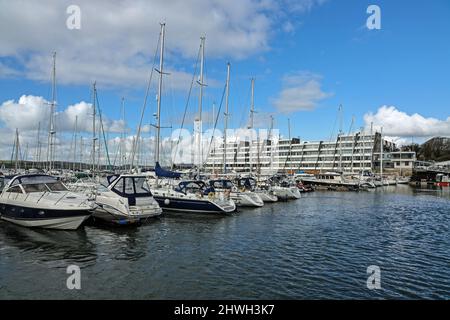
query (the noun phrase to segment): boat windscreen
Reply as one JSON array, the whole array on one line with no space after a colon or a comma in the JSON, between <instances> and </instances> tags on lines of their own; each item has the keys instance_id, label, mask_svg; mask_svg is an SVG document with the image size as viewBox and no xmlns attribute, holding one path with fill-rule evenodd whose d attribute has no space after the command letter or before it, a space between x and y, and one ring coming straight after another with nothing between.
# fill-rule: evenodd
<instances>
[{"instance_id":1,"label":"boat windscreen","mask_svg":"<svg viewBox=\"0 0 450 320\"><path fill-rule=\"evenodd\" d=\"M4 189L5 186L9 183L10 179L8 179L5 177L0 177L0 191Z\"/></svg>"},{"instance_id":2,"label":"boat windscreen","mask_svg":"<svg viewBox=\"0 0 450 320\"><path fill-rule=\"evenodd\" d=\"M13 186L20 183L24 189L26 193L40 192L51 191L67 191L67 188L63 184L63 183L54 177L45 175L38 175L34 176L26 176L20 177L12 182L11 186Z\"/></svg>"},{"instance_id":3,"label":"boat windscreen","mask_svg":"<svg viewBox=\"0 0 450 320\"><path fill-rule=\"evenodd\" d=\"M68 191L68 189L63 185L61 181L57 181L50 183L46 183L46 184L51 191Z\"/></svg>"},{"instance_id":4,"label":"boat windscreen","mask_svg":"<svg viewBox=\"0 0 450 320\"><path fill-rule=\"evenodd\" d=\"M135 188L136 195L137 194L150 194L150 188L145 177L141 177L137 178L134 178Z\"/></svg>"},{"instance_id":5,"label":"boat windscreen","mask_svg":"<svg viewBox=\"0 0 450 320\"><path fill-rule=\"evenodd\" d=\"M44 192L49 191L49 190L45 184L24 184L23 187L26 193L40 192Z\"/></svg>"},{"instance_id":6,"label":"boat windscreen","mask_svg":"<svg viewBox=\"0 0 450 320\"><path fill-rule=\"evenodd\" d=\"M22 185L27 184L42 184L53 183L58 181L55 177L42 175L39 175L35 176L29 176L21 177L19 178L20 182Z\"/></svg>"}]
</instances>

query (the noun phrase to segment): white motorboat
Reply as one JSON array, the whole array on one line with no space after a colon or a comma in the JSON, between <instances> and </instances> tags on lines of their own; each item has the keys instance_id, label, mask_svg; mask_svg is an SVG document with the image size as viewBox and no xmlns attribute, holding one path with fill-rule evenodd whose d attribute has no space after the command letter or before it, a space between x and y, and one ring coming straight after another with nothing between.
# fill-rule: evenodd
<instances>
[{"instance_id":1,"label":"white motorboat","mask_svg":"<svg viewBox=\"0 0 450 320\"><path fill-rule=\"evenodd\" d=\"M210 180L209 183L211 187L218 191L229 193L231 199L235 202L237 206L254 207L260 207L264 206L264 203L260 196L254 192L247 190L244 188L239 189L233 184L231 180L225 179L220 179L218 180Z\"/></svg>"},{"instance_id":2,"label":"white motorboat","mask_svg":"<svg viewBox=\"0 0 450 320\"><path fill-rule=\"evenodd\" d=\"M65 185L59 180L52 176L41 174L25 174L13 176L5 177L0 177L0 186L2 190L0 197L0 207L1 219L26 227L36 227L56 229L71 230L77 229L91 215L95 205L88 197L78 194L69 191Z\"/></svg>"},{"instance_id":3,"label":"white motorboat","mask_svg":"<svg viewBox=\"0 0 450 320\"><path fill-rule=\"evenodd\" d=\"M162 210L152 194L145 175L123 174L108 177L108 186L99 185L95 193L95 200L97 207L94 212L93 217L108 222L115 224L124 225L142 222L151 217L159 216L162 212Z\"/></svg>"}]
</instances>

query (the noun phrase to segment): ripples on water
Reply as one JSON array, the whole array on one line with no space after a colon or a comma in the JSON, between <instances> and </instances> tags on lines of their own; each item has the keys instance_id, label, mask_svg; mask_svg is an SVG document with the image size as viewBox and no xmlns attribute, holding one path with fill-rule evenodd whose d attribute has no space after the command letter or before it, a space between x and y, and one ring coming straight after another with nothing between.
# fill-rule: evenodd
<instances>
[{"instance_id":1,"label":"ripples on water","mask_svg":"<svg viewBox=\"0 0 450 320\"><path fill-rule=\"evenodd\" d=\"M450 193L441 195L429 192L418 192L406 186L398 186L370 192L357 193L319 192L308 194L298 201L270 204L258 209L243 210L236 215L223 217L188 216L169 214L138 228L111 229L88 226L75 232L28 229L0 221L0 298L25 298L174 299L344 299L424 298L433 299L450 299ZM66 267L72 263L82 268L82 290L66 290ZM378 265L381 269L381 290L371 291L366 288L366 270L369 265Z\"/></svg>"}]
</instances>

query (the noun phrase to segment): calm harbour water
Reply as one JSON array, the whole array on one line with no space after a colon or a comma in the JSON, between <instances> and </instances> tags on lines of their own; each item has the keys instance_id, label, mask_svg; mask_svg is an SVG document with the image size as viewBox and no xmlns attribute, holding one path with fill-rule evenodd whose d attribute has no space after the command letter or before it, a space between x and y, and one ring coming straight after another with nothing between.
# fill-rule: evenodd
<instances>
[{"instance_id":1,"label":"calm harbour water","mask_svg":"<svg viewBox=\"0 0 450 320\"><path fill-rule=\"evenodd\" d=\"M27 229L0 221L0 299L284 299L450 299L450 192L417 191L403 185L367 192L317 192L305 195L302 199L285 203L268 204L259 209L245 209L233 216L207 217L200 215L166 215L138 228L114 229L88 226L75 232ZM67 290L66 285L66 267L72 263L81 267L81 290ZM378 265L381 269L381 290L369 290L366 286L367 275L366 270L369 265Z\"/></svg>"}]
</instances>

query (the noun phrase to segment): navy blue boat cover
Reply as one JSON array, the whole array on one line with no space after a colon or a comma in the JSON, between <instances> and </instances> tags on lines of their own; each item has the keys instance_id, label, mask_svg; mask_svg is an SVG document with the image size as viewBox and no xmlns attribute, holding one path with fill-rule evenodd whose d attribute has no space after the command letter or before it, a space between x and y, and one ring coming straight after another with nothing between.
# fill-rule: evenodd
<instances>
[{"instance_id":1,"label":"navy blue boat cover","mask_svg":"<svg viewBox=\"0 0 450 320\"><path fill-rule=\"evenodd\" d=\"M156 162L155 167L155 173L158 177L175 178L179 178L181 177L181 173L171 171L163 169L160 165L159 162Z\"/></svg>"}]
</instances>

